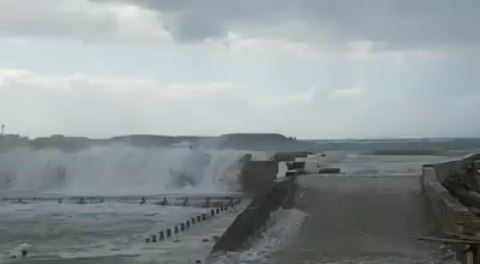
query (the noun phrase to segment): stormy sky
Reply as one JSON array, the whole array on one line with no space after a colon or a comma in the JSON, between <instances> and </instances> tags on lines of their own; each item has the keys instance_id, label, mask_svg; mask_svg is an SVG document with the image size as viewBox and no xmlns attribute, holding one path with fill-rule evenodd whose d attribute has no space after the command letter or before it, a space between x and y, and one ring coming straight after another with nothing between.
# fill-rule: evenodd
<instances>
[{"instance_id":1,"label":"stormy sky","mask_svg":"<svg viewBox=\"0 0 480 264\"><path fill-rule=\"evenodd\" d=\"M0 123L6 124L8 132L31 136L58 134L104 137L125 134L212 135L235 132L276 132L301 138L463 137L480 136L480 1L444 0L334 0L274 0L239 1L221 0L139 0L135 1L81 0L1 0L0 5Z\"/></svg>"}]
</instances>

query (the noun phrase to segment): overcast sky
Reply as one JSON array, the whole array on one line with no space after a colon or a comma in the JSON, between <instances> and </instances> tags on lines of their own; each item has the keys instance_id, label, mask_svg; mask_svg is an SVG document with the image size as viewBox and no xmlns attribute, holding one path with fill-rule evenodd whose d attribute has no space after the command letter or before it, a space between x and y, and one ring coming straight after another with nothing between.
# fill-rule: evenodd
<instances>
[{"instance_id":1,"label":"overcast sky","mask_svg":"<svg viewBox=\"0 0 480 264\"><path fill-rule=\"evenodd\" d=\"M0 123L5 123L9 133L17 133L31 137L55 134L100 137L128 134L213 135L236 132L276 132L300 138L391 137L451 137L480 136L480 1L403 0L257 0L253 1L223 0L141 0L137 1L79 0L0 0Z\"/></svg>"}]
</instances>

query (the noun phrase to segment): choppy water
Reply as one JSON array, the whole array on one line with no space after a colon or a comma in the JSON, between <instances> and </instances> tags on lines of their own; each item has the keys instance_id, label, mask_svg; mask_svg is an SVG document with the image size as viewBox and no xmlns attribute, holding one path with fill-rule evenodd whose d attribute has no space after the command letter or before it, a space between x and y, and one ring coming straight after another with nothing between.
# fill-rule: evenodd
<instances>
[{"instance_id":1,"label":"choppy water","mask_svg":"<svg viewBox=\"0 0 480 264\"><path fill-rule=\"evenodd\" d=\"M0 204L0 253L10 250L24 241L33 246L27 260L35 262L43 260L47 261L63 260L62 264L70 261L76 263L76 260L97 258L109 261L127 259L143 253L140 247L144 246L144 238L150 234L152 230L160 230L171 227L179 221L193 217L202 213L208 213L207 209L188 207L163 207L152 204L141 205L124 203L81 204L62 204L50 203L12 204L5 202ZM4 254L0 259L6 262L13 261Z\"/></svg>"}]
</instances>

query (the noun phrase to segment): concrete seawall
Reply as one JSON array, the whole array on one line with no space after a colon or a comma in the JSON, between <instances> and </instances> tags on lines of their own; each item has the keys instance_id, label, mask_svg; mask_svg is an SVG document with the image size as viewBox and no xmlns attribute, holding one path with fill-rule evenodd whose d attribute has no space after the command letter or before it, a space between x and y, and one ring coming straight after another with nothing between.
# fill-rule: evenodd
<instances>
[{"instance_id":1,"label":"concrete seawall","mask_svg":"<svg viewBox=\"0 0 480 264\"><path fill-rule=\"evenodd\" d=\"M437 230L440 236L450 235L462 239L466 237L480 237L480 218L468 208L464 205L445 188L442 183L450 175L462 172L465 164L473 159L478 159L479 155L471 155L459 160L450 161L442 163L425 165L423 171L421 180L423 191L428 201L431 212L436 224ZM480 263L478 245L467 245L459 243L452 243L457 253L457 259L463 263Z\"/></svg>"},{"instance_id":2,"label":"concrete seawall","mask_svg":"<svg viewBox=\"0 0 480 264\"><path fill-rule=\"evenodd\" d=\"M240 213L234 221L213 247L212 254L220 251L233 251L242 248L249 237L258 231L267 221L271 213L272 212L282 206L288 208L292 206L295 189L295 178L294 177L281 180L274 183L266 193L256 196L241 214Z\"/></svg>"},{"instance_id":3,"label":"concrete seawall","mask_svg":"<svg viewBox=\"0 0 480 264\"><path fill-rule=\"evenodd\" d=\"M278 164L276 161L268 160L252 160L252 154L248 154L243 157L243 165L241 171L240 182L242 186L242 190L246 192L257 193L263 193L267 191L272 185L276 178L278 171Z\"/></svg>"},{"instance_id":4,"label":"concrete seawall","mask_svg":"<svg viewBox=\"0 0 480 264\"><path fill-rule=\"evenodd\" d=\"M425 167L423 171L422 180L423 190L429 203L431 212L433 214L437 227L440 232L452 232L459 233L463 231L464 227L458 224L458 223L462 215L473 215L466 207L459 202L457 198L453 197L437 178L437 174L434 168Z\"/></svg>"}]
</instances>

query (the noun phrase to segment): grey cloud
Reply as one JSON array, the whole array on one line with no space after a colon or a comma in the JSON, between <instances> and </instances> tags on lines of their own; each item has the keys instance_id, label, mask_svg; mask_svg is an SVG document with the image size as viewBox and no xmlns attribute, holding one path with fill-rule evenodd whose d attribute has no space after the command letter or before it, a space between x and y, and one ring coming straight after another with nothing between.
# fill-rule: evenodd
<instances>
[{"instance_id":1,"label":"grey cloud","mask_svg":"<svg viewBox=\"0 0 480 264\"><path fill-rule=\"evenodd\" d=\"M177 40L201 40L205 38L225 35L227 31L240 31L250 34L273 35L311 42L334 41L342 42L360 40L368 40L384 43L386 49L425 48L444 46L456 46L476 44L480 39L480 34L476 33L480 25L480 2L473 0L458 1L444 0L399 1L395 0L361 0L357 1L343 0L330 1L324 0L302 0L296 1L282 0L278 1L270 0L246 1L213 0L201 1L192 0L170 1L159 1L149 0L127 1L176 18L164 21L168 27L174 29L171 32Z\"/></svg>"},{"instance_id":2,"label":"grey cloud","mask_svg":"<svg viewBox=\"0 0 480 264\"><path fill-rule=\"evenodd\" d=\"M254 37L274 37L325 45L337 45L352 41L367 40L377 43L374 47L378 49L423 49L470 46L478 45L480 36L477 32L480 25L480 1L472 0L402 0L300 0L296 1L284 0L258 0L254 1L210 0L201 1L191 0L130 0L48 1L29 1L27 6L24 1L7 0L0 2L0 35L28 35L74 37L82 39L95 37L100 38L118 31L118 22L114 9L109 8L124 3L135 5L157 12L164 26L177 41L182 42L200 41L209 38L224 38L230 30Z\"/></svg>"}]
</instances>

